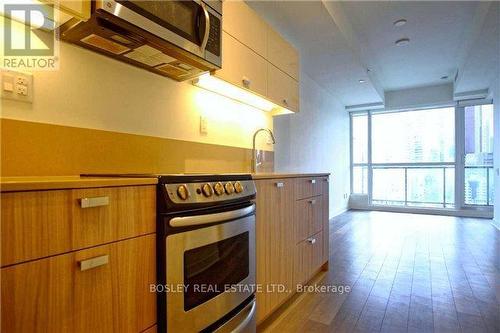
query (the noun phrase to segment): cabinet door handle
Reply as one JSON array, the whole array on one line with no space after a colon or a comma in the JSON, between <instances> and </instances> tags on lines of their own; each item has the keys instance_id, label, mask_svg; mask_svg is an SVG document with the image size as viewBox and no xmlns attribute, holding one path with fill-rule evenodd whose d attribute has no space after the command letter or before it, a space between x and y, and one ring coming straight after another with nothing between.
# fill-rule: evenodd
<instances>
[{"instance_id":1,"label":"cabinet door handle","mask_svg":"<svg viewBox=\"0 0 500 333\"><path fill-rule=\"evenodd\" d=\"M83 208L89 208L109 205L109 197L107 196L102 196L102 197L82 198L80 200L80 207Z\"/></svg>"},{"instance_id":2,"label":"cabinet door handle","mask_svg":"<svg viewBox=\"0 0 500 333\"><path fill-rule=\"evenodd\" d=\"M309 238L308 237L307 242L311 244L315 244L316 243L316 239L314 238Z\"/></svg>"},{"instance_id":3,"label":"cabinet door handle","mask_svg":"<svg viewBox=\"0 0 500 333\"><path fill-rule=\"evenodd\" d=\"M80 270L83 271L95 268L101 266L106 265L109 261L109 255L102 255L104 256L100 256L80 261L79 262Z\"/></svg>"},{"instance_id":4,"label":"cabinet door handle","mask_svg":"<svg viewBox=\"0 0 500 333\"><path fill-rule=\"evenodd\" d=\"M251 80L247 77L243 77L242 79L242 83L245 88L249 88L251 84Z\"/></svg>"},{"instance_id":5,"label":"cabinet door handle","mask_svg":"<svg viewBox=\"0 0 500 333\"><path fill-rule=\"evenodd\" d=\"M316 184L316 180L315 179L311 179L310 182L312 184Z\"/></svg>"},{"instance_id":6,"label":"cabinet door handle","mask_svg":"<svg viewBox=\"0 0 500 333\"><path fill-rule=\"evenodd\" d=\"M288 106L288 103L287 99L283 99L282 101L284 105Z\"/></svg>"},{"instance_id":7,"label":"cabinet door handle","mask_svg":"<svg viewBox=\"0 0 500 333\"><path fill-rule=\"evenodd\" d=\"M282 182L277 182L276 185L276 187L281 188L283 188L284 187L284 183Z\"/></svg>"},{"instance_id":8,"label":"cabinet door handle","mask_svg":"<svg viewBox=\"0 0 500 333\"><path fill-rule=\"evenodd\" d=\"M312 205L316 204L316 200L314 198L313 200L309 200L309 203Z\"/></svg>"}]
</instances>

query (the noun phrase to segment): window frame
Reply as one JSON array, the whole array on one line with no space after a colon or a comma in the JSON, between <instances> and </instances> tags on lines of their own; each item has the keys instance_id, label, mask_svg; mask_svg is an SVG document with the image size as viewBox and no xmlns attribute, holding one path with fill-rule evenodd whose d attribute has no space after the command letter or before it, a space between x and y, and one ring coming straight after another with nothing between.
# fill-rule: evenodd
<instances>
[{"instance_id":1,"label":"window frame","mask_svg":"<svg viewBox=\"0 0 500 333\"><path fill-rule=\"evenodd\" d=\"M391 167L389 166L408 167L443 166L443 168L448 168L453 167L455 172L454 191L454 208L450 208L446 207L446 181L443 185L443 208L429 207L420 207L426 209L439 211L440 210L481 210L492 211L493 207L489 203L489 198L487 198L487 205L483 205L465 204L465 139L465 126L464 111L466 106L489 104L493 104L491 100L484 100L480 101L469 101L462 103L439 105L435 105L427 107L406 109L402 110L378 110L354 111L349 113L350 129L350 191L351 195L364 196L368 196L368 207L388 208L395 207L410 211L414 210L415 206L407 206L408 187L407 180L405 176L405 201L404 205L398 206L373 204L373 169L379 167ZM455 129L455 157L453 162L428 162L406 163L372 163L372 115L377 113L395 113L417 111L428 109L448 108L446 107L454 107ZM366 115L368 124L367 147L368 154L367 163L355 163L353 160L353 117ZM368 193L357 193L353 191L354 187L354 182L353 173L354 167L367 167L367 189Z\"/></svg>"}]
</instances>

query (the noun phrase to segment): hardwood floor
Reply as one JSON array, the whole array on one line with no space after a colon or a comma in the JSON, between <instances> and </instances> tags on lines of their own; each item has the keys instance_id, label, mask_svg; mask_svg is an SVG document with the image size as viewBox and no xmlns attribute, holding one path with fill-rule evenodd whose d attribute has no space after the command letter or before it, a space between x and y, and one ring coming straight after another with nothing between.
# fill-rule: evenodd
<instances>
[{"instance_id":1,"label":"hardwood floor","mask_svg":"<svg viewBox=\"0 0 500 333\"><path fill-rule=\"evenodd\" d=\"M330 222L330 271L321 274L311 284L326 285L351 285L350 293L302 293L284 310L259 327L262 332L465 332L500 332L500 232L490 224L491 220L397 213L351 211L341 215Z\"/></svg>"}]
</instances>

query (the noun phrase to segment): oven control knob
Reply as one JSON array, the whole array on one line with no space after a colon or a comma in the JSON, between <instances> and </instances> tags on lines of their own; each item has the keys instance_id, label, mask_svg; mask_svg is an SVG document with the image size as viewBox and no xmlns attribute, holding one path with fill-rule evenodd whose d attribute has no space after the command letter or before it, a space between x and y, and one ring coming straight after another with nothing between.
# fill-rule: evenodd
<instances>
[{"instance_id":1,"label":"oven control knob","mask_svg":"<svg viewBox=\"0 0 500 333\"><path fill-rule=\"evenodd\" d=\"M177 193L178 197L182 200L186 200L190 195L189 191L186 185L179 185L177 189Z\"/></svg>"},{"instance_id":2,"label":"oven control knob","mask_svg":"<svg viewBox=\"0 0 500 333\"><path fill-rule=\"evenodd\" d=\"M202 187L202 191L205 197L211 197L213 195L213 191L212 187L209 183L205 183Z\"/></svg>"},{"instance_id":3,"label":"oven control knob","mask_svg":"<svg viewBox=\"0 0 500 333\"><path fill-rule=\"evenodd\" d=\"M236 181L234 184L234 188L236 193L240 193L243 192L243 187L241 183L242 182Z\"/></svg>"},{"instance_id":4,"label":"oven control knob","mask_svg":"<svg viewBox=\"0 0 500 333\"><path fill-rule=\"evenodd\" d=\"M235 189L232 183L231 182L227 182L224 186L225 190L228 195L232 194L235 190Z\"/></svg>"},{"instance_id":5,"label":"oven control knob","mask_svg":"<svg viewBox=\"0 0 500 333\"><path fill-rule=\"evenodd\" d=\"M216 195L220 196L220 195L224 194L224 187L222 183L221 182L217 182L214 186L213 188Z\"/></svg>"}]
</instances>

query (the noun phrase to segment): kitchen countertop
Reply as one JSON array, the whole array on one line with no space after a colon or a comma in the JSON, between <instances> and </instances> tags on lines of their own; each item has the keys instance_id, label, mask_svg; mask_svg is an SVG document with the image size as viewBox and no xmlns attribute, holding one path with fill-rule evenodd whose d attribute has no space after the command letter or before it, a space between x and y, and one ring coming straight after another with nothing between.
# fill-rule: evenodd
<instances>
[{"instance_id":1,"label":"kitchen countertop","mask_svg":"<svg viewBox=\"0 0 500 333\"><path fill-rule=\"evenodd\" d=\"M261 179L269 179L288 178L292 178L313 177L327 177L331 174L329 173L286 173L273 172L269 173L258 173L252 174L252 178L256 180Z\"/></svg>"},{"instance_id":2,"label":"kitchen countertop","mask_svg":"<svg viewBox=\"0 0 500 333\"><path fill-rule=\"evenodd\" d=\"M3 192L26 191L39 190L50 190L63 189L84 188L106 187L117 186L144 185L152 185L157 184L157 178L138 178L94 177L66 176L34 176L30 177L0 177L0 191Z\"/></svg>"}]
</instances>

